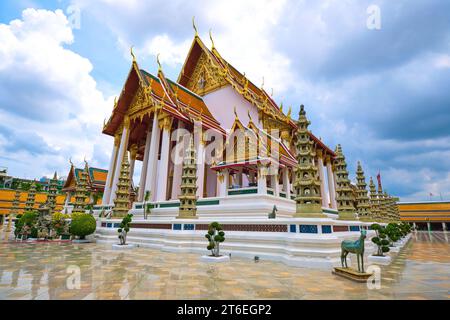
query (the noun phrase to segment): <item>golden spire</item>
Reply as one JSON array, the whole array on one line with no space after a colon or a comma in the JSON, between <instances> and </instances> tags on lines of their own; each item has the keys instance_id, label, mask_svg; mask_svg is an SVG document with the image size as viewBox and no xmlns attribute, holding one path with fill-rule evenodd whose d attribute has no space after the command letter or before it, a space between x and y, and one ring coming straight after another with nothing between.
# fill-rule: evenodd
<instances>
[{"instance_id":1,"label":"golden spire","mask_svg":"<svg viewBox=\"0 0 450 320\"><path fill-rule=\"evenodd\" d=\"M193 27L195 31L195 36L197 39L198 35L198 31L197 28L195 24L195 15L194 17L193 15L192 20Z\"/></svg>"},{"instance_id":2,"label":"golden spire","mask_svg":"<svg viewBox=\"0 0 450 320\"><path fill-rule=\"evenodd\" d=\"M283 112L283 104L281 101L279 109L282 114Z\"/></svg>"},{"instance_id":3,"label":"golden spire","mask_svg":"<svg viewBox=\"0 0 450 320\"><path fill-rule=\"evenodd\" d=\"M130 51L130 53L133 59L133 63L136 63L136 57L133 51L133 47L135 46L131 46Z\"/></svg>"},{"instance_id":4,"label":"golden spire","mask_svg":"<svg viewBox=\"0 0 450 320\"><path fill-rule=\"evenodd\" d=\"M162 67L160 62L159 57L160 54L158 52L157 57L158 71L158 72L162 71Z\"/></svg>"},{"instance_id":5,"label":"golden spire","mask_svg":"<svg viewBox=\"0 0 450 320\"><path fill-rule=\"evenodd\" d=\"M212 36L212 32L210 28L209 32L209 36L212 44L212 50L216 49L215 48L214 42Z\"/></svg>"},{"instance_id":6,"label":"golden spire","mask_svg":"<svg viewBox=\"0 0 450 320\"><path fill-rule=\"evenodd\" d=\"M69 158L69 162L72 168L74 166L72 162L71 158Z\"/></svg>"}]
</instances>

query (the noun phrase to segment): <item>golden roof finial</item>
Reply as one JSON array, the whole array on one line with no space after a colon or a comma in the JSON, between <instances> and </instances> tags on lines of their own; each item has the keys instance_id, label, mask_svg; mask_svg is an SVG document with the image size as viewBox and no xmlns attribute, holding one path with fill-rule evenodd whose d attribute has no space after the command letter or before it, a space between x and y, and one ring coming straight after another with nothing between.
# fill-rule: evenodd
<instances>
[{"instance_id":1,"label":"golden roof finial","mask_svg":"<svg viewBox=\"0 0 450 320\"><path fill-rule=\"evenodd\" d=\"M248 111L248 115L250 122L253 122L250 112L249 108L247 111Z\"/></svg>"},{"instance_id":2,"label":"golden roof finial","mask_svg":"<svg viewBox=\"0 0 450 320\"><path fill-rule=\"evenodd\" d=\"M158 72L162 71L162 67L159 59L160 54L158 52L157 57L158 71Z\"/></svg>"},{"instance_id":3,"label":"golden roof finial","mask_svg":"<svg viewBox=\"0 0 450 320\"><path fill-rule=\"evenodd\" d=\"M283 112L283 104L281 101L279 109L282 114Z\"/></svg>"},{"instance_id":4,"label":"golden roof finial","mask_svg":"<svg viewBox=\"0 0 450 320\"><path fill-rule=\"evenodd\" d=\"M74 166L72 161L70 157L69 160L69 162L72 168Z\"/></svg>"},{"instance_id":5,"label":"golden roof finial","mask_svg":"<svg viewBox=\"0 0 450 320\"><path fill-rule=\"evenodd\" d=\"M212 50L216 49L215 48L215 46L214 41L212 37L212 32L210 28L209 32L209 36L212 44Z\"/></svg>"},{"instance_id":6,"label":"golden roof finial","mask_svg":"<svg viewBox=\"0 0 450 320\"><path fill-rule=\"evenodd\" d=\"M114 109L117 105L117 96L115 96L114 101Z\"/></svg>"},{"instance_id":7,"label":"golden roof finial","mask_svg":"<svg viewBox=\"0 0 450 320\"><path fill-rule=\"evenodd\" d=\"M289 106L288 112L287 115L288 118L291 118L292 108L292 106Z\"/></svg>"},{"instance_id":8,"label":"golden roof finial","mask_svg":"<svg viewBox=\"0 0 450 320\"><path fill-rule=\"evenodd\" d=\"M136 63L136 57L133 51L133 47L135 46L131 46L130 51L131 55L133 59L133 63Z\"/></svg>"},{"instance_id":9,"label":"golden roof finial","mask_svg":"<svg viewBox=\"0 0 450 320\"><path fill-rule=\"evenodd\" d=\"M193 27L195 31L195 37L198 37L198 32L197 28L195 24L195 15L194 17L193 15L192 20Z\"/></svg>"}]
</instances>

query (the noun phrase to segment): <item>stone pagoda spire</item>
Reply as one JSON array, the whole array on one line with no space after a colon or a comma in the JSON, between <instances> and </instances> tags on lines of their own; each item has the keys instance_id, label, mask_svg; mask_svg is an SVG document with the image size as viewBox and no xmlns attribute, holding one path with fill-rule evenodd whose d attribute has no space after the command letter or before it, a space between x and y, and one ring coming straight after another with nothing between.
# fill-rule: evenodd
<instances>
[{"instance_id":1,"label":"stone pagoda spire","mask_svg":"<svg viewBox=\"0 0 450 320\"><path fill-rule=\"evenodd\" d=\"M20 205L20 197L21 193L19 189L18 188L15 192L15 194L11 209L9 214L8 217L7 231L10 231L11 229L12 221L13 217L17 215L19 213Z\"/></svg>"},{"instance_id":2,"label":"stone pagoda spire","mask_svg":"<svg viewBox=\"0 0 450 320\"><path fill-rule=\"evenodd\" d=\"M356 183L357 189L357 198L356 196L357 204L357 210L359 217L366 220L370 219L370 206L369 199L367 191L367 186L363 169L360 162L358 161L356 174L357 184Z\"/></svg>"},{"instance_id":3,"label":"stone pagoda spire","mask_svg":"<svg viewBox=\"0 0 450 320\"><path fill-rule=\"evenodd\" d=\"M350 186L350 181L348 177L347 165L342 150L340 143L336 148L335 152L336 154L335 162L336 170L336 180L337 188L336 188L339 218L339 219L344 220L356 220L356 210L353 204L353 200L352 189Z\"/></svg>"},{"instance_id":4,"label":"stone pagoda spire","mask_svg":"<svg viewBox=\"0 0 450 320\"><path fill-rule=\"evenodd\" d=\"M50 213L52 213L55 211L56 203L56 197L58 181L56 170L53 177L50 181L49 189L46 202L47 207L50 209Z\"/></svg>"},{"instance_id":5,"label":"stone pagoda spire","mask_svg":"<svg viewBox=\"0 0 450 320\"><path fill-rule=\"evenodd\" d=\"M190 219L194 219L198 218L196 215L197 208L196 204L197 200L196 194L197 190L197 174L196 155L193 138L191 138L189 143L189 147L187 148L183 162L181 182L181 192L179 196L180 204L179 210L179 214L177 218L181 219L186 218Z\"/></svg>"},{"instance_id":6,"label":"stone pagoda spire","mask_svg":"<svg viewBox=\"0 0 450 320\"><path fill-rule=\"evenodd\" d=\"M128 158L128 153L125 151L123 160L121 166L120 175L118 179L117 187L116 192L116 196L114 200L113 217L124 217L128 214L130 203L130 164Z\"/></svg>"},{"instance_id":7,"label":"stone pagoda spire","mask_svg":"<svg viewBox=\"0 0 450 320\"><path fill-rule=\"evenodd\" d=\"M12 215L16 215L19 213L20 205L20 197L21 193L19 189L18 188L15 192L15 194L11 209L10 214Z\"/></svg>"},{"instance_id":8,"label":"stone pagoda spire","mask_svg":"<svg viewBox=\"0 0 450 320\"><path fill-rule=\"evenodd\" d=\"M371 176L369 185L370 191L370 199L371 215L375 220L380 218L380 210L379 201L377 195L376 187L373 181L372 177Z\"/></svg>"},{"instance_id":9,"label":"stone pagoda spire","mask_svg":"<svg viewBox=\"0 0 450 320\"><path fill-rule=\"evenodd\" d=\"M296 194L296 212L295 217L327 217L322 212L322 202L319 175L318 174L318 169L313 162L316 155L313 144L308 129L311 122L307 119L303 104L300 107L299 118L297 122L298 130L297 128L295 145L297 154L296 156L298 164L295 169L295 173L296 177L294 187Z\"/></svg>"},{"instance_id":10,"label":"stone pagoda spire","mask_svg":"<svg viewBox=\"0 0 450 320\"><path fill-rule=\"evenodd\" d=\"M394 220L393 217L393 199L385 190L384 195L385 199L385 203L387 215L387 219L390 220Z\"/></svg>"},{"instance_id":11,"label":"stone pagoda spire","mask_svg":"<svg viewBox=\"0 0 450 320\"><path fill-rule=\"evenodd\" d=\"M72 213L80 214L85 213L86 208L87 180L87 174L86 170L82 170L80 173L79 180L76 185L75 190L75 201Z\"/></svg>"},{"instance_id":12,"label":"stone pagoda spire","mask_svg":"<svg viewBox=\"0 0 450 320\"><path fill-rule=\"evenodd\" d=\"M25 212L32 211L33 211L34 206L35 202L36 189L36 185L35 181L33 181L28 192L28 194L25 207Z\"/></svg>"}]
</instances>

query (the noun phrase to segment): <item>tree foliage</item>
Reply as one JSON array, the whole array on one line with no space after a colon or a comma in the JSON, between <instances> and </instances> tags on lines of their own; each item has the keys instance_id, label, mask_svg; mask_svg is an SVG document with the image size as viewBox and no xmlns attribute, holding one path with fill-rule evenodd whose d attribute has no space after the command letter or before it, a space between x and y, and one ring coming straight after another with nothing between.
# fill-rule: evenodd
<instances>
[{"instance_id":1,"label":"tree foliage","mask_svg":"<svg viewBox=\"0 0 450 320\"><path fill-rule=\"evenodd\" d=\"M219 252L220 244L221 243L225 241L225 233L223 230L222 226L217 222L212 222L209 226L207 234L205 236L207 239L209 243L208 244L207 249L211 251L212 255L213 256L218 257L220 256Z\"/></svg>"}]
</instances>

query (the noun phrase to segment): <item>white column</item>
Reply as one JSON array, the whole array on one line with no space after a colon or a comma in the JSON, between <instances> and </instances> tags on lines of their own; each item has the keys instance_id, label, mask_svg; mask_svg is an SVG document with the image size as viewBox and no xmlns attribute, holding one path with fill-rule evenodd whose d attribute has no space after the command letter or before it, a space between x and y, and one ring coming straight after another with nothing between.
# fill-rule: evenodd
<instances>
[{"instance_id":1,"label":"white column","mask_svg":"<svg viewBox=\"0 0 450 320\"><path fill-rule=\"evenodd\" d=\"M155 199L155 194L154 190L156 183L156 172L157 168L159 147L160 133L160 129L158 123L157 114L155 114L153 120L151 138L147 169L145 183L145 190L144 195L147 190L151 192L151 199Z\"/></svg>"},{"instance_id":2,"label":"white column","mask_svg":"<svg viewBox=\"0 0 450 320\"><path fill-rule=\"evenodd\" d=\"M335 188L334 174L332 170L331 162L329 159L327 162L327 173L329 192L331 205L331 209L332 208L337 210L336 193Z\"/></svg>"},{"instance_id":3,"label":"white column","mask_svg":"<svg viewBox=\"0 0 450 320\"><path fill-rule=\"evenodd\" d=\"M145 148L144 152L144 156L142 166L141 175L139 185L139 190L138 201L143 203L145 191L145 184L148 167L148 162L150 146L151 136L151 128L150 126L147 132Z\"/></svg>"},{"instance_id":4,"label":"white column","mask_svg":"<svg viewBox=\"0 0 450 320\"><path fill-rule=\"evenodd\" d=\"M71 192L70 191L66 193L65 206L66 207L69 205L71 196ZM105 202L104 204L106 204Z\"/></svg>"},{"instance_id":5,"label":"white column","mask_svg":"<svg viewBox=\"0 0 450 320\"><path fill-rule=\"evenodd\" d=\"M271 177L271 183L273 189L274 195L274 196L279 197L279 175L277 174L272 174Z\"/></svg>"},{"instance_id":6,"label":"white column","mask_svg":"<svg viewBox=\"0 0 450 320\"><path fill-rule=\"evenodd\" d=\"M442 222L442 227L443 231L446 231L446 223L444 222Z\"/></svg>"},{"instance_id":7,"label":"white column","mask_svg":"<svg viewBox=\"0 0 450 320\"><path fill-rule=\"evenodd\" d=\"M156 201L166 201L167 193L168 172L169 164L170 142L170 137L171 119L166 117L163 121L162 136L161 153L158 171L158 178L156 188Z\"/></svg>"},{"instance_id":8,"label":"white column","mask_svg":"<svg viewBox=\"0 0 450 320\"><path fill-rule=\"evenodd\" d=\"M283 188L286 195L286 199L290 199L291 195L291 192L289 178L289 168L287 167L286 166L283 170Z\"/></svg>"},{"instance_id":9,"label":"white column","mask_svg":"<svg viewBox=\"0 0 450 320\"><path fill-rule=\"evenodd\" d=\"M184 128L184 124L182 121L178 121L178 128L176 138L176 145L174 151L174 168L172 188L171 199L178 199L181 190L181 186L182 166L184 154L185 153L184 146L184 138L182 132Z\"/></svg>"},{"instance_id":10,"label":"white column","mask_svg":"<svg viewBox=\"0 0 450 320\"><path fill-rule=\"evenodd\" d=\"M266 181L267 168L263 166L259 165L258 167L257 180L258 190L258 194L267 195L267 179Z\"/></svg>"},{"instance_id":11,"label":"white column","mask_svg":"<svg viewBox=\"0 0 450 320\"><path fill-rule=\"evenodd\" d=\"M324 165L322 157L319 154L318 160L318 164L317 162L318 167L320 182L320 188L322 200L322 207L326 207L325 208L329 207L328 200L328 195L326 194L325 183Z\"/></svg>"},{"instance_id":12,"label":"white column","mask_svg":"<svg viewBox=\"0 0 450 320\"><path fill-rule=\"evenodd\" d=\"M229 173L228 169L225 169L217 173L217 180L218 196L221 197L225 197L228 195L229 177Z\"/></svg>"},{"instance_id":13,"label":"white column","mask_svg":"<svg viewBox=\"0 0 450 320\"><path fill-rule=\"evenodd\" d=\"M114 174L115 164L117 160L117 156L119 144L119 140L117 135L114 139L113 151L111 157L108 171L107 178L104 189L104 192L102 200L102 204L105 205L109 204L109 201L111 193L112 182L114 178Z\"/></svg>"},{"instance_id":14,"label":"white column","mask_svg":"<svg viewBox=\"0 0 450 320\"><path fill-rule=\"evenodd\" d=\"M109 203L110 204L112 204L116 196L117 185L120 174L121 167L125 152L127 151L128 144L129 128L129 119L126 117L124 120L124 125L123 129L119 148L118 155L115 168L115 172L113 181Z\"/></svg>"},{"instance_id":15,"label":"white column","mask_svg":"<svg viewBox=\"0 0 450 320\"><path fill-rule=\"evenodd\" d=\"M130 152L130 176L131 186L135 187L134 186L134 182L133 177L134 175L135 163L137 155L138 148L135 144L131 147Z\"/></svg>"},{"instance_id":16,"label":"white column","mask_svg":"<svg viewBox=\"0 0 450 320\"><path fill-rule=\"evenodd\" d=\"M427 230L430 231L431 231L431 226L430 222L427 222Z\"/></svg>"},{"instance_id":17,"label":"white column","mask_svg":"<svg viewBox=\"0 0 450 320\"><path fill-rule=\"evenodd\" d=\"M204 188L205 164L204 151L205 147L204 145L205 143L202 138L201 138L198 144L197 145L197 153L196 151L197 159L197 196L199 199L203 198Z\"/></svg>"}]
</instances>

